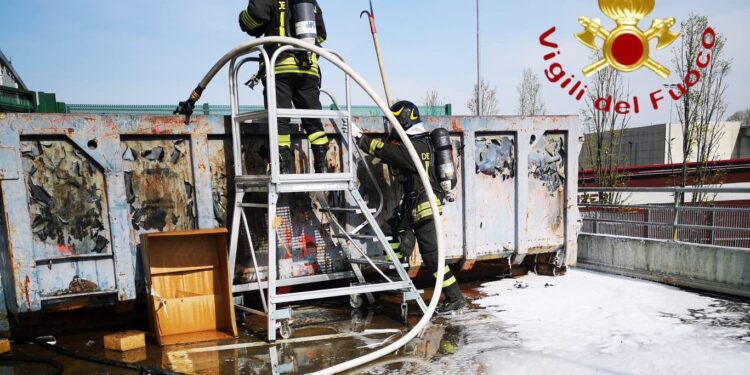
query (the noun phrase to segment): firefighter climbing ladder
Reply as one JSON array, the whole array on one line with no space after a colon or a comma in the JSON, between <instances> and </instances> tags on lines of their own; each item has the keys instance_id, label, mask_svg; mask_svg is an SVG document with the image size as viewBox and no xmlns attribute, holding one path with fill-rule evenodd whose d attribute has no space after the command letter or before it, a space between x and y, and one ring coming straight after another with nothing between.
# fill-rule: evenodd
<instances>
[{"instance_id":1,"label":"firefighter climbing ladder","mask_svg":"<svg viewBox=\"0 0 750 375\"><path fill-rule=\"evenodd\" d=\"M296 46L283 44L269 57L261 44L250 48L233 50L228 54L232 128L232 151L234 159L234 175L235 194L230 241L229 257L230 279L234 276L241 231L245 232L255 273L255 282L233 286L234 294L252 290L260 290L263 312L237 305L238 310L266 316L269 342L275 341L277 327L284 338L291 336L291 308L279 308L279 305L338 296L366 296L372 301L372 292L399 291L403 296L402 313L406 314L406 301L416 301L422 312L427 312L427 307L388 242L373 213L359 193L355 178L354 145L349 125L351 121L350 76L345 71L346 110L316 110L282 109L276 107L275 62L282 53L297 50L306 51L312 50L295 42ZM279 279L277 273L277 247L280 237L278 233L281 218L276 214L279 196L286 193L310 193L321 211L331 223L334 241L353 249L350 253L344 252L353 271L342 274L327 274ZM280 174L278 135L278 118L312 118L342 120L340 131L346 149L342 173L312 174ZM239 113L238 73L241 67L248 62L264 63L267 70L267 110L245 113ZM270 157L270 175L245 175L242 166L241 143L242 127L268 126ZM265 275L261 275L261 270L252 241L246 210L266 210L268 257ZM351 286L282 294L277 294L278 287L313 283L352 275L356 277L357 282ZM391 261L374 261L356 241L370 241L380 246ZM338 191L345 194L354 207L330 207L324 193ZM362 215L364 223L349 231L337 221L336 214ZM385 280L376 283L366 282L360 266L367 264ZM244 198L247 193L267 193L267 203L245 203ZM221 67L221 60L207 76L209 80ZM389 277L381 269L394 269L397 277ZM367 227L375 234L363 235L358 232ZM353 307L360 302L356 298L352 298ZM342 60L333 51L326 51ZM206 81L198 87L205 87Z\"/></svg>"}]
</instances>

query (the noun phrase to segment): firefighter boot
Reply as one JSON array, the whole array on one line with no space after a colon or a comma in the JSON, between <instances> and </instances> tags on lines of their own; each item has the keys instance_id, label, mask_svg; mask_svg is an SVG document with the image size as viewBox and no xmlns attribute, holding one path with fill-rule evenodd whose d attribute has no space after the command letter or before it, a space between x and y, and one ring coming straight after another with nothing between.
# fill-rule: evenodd
<instances>
[{"instance_id":1,"label":"firefighter boot","mask_svg":"<svg viewBox=\"0 0 750 375\"><path fill-rule=\"evenodd\" d=\"M328 143L323 145L312 145L312 151L314 162L314 167L315 173L326 173L328 168L327 167L327 161L326 157L328 150Z\"/></svg>"},{"instance_id":2,"label":"firefighter boot","mask_svg":"<svg viewBox=\"0 0 750 375\"><path fill-rule=\"evenodd\" d=\"M460 291L458 283L453 283L443 289L446 298L445 299L444 303L437 308L436 311L438 315L449 315L455 312L463 310L468 304L466 300Z\"/></svg>"},{"instance_id":3,"label":"firefighter boot","mask_svg":"<svg viewBox=\"0 0 750 375\"><path fill-rule=\"evenodd\" d=\"M279 151L280 171L281 174L292 174L295 172L294 161L294 157L291 148L286 146L281 146L283 147L279 147Z\"/></svg>"}]
</instances>

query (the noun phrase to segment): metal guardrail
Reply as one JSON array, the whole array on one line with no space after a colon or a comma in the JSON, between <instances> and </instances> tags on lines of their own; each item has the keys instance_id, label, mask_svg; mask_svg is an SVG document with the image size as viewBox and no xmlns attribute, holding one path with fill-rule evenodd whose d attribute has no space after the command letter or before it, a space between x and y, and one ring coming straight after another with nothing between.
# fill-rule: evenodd
<instances>
[{"instance_id":1,"label":"metal guardrail","mask_svg":"<svg viewBox=\"0 0 750 375\"><path fill-rule=\"evenodd\" d=\"M718 198L722 194L748 194L746 199L750 200L750 188L615 188L587 187L579 189L579 207L583 222L582 233L614 235L650 239L654 239L729 247L750 248L750 204L746 205L716 200L693 203L687 202L680 204L679 195L702 193L716 194ZM650 194L669 194L676 203L664 204L627 204L627 200L633 196L623 198L622 195L631 193ZM619 202L612 202L614 194L620 194Z\"/></svg>"}]
</instances>

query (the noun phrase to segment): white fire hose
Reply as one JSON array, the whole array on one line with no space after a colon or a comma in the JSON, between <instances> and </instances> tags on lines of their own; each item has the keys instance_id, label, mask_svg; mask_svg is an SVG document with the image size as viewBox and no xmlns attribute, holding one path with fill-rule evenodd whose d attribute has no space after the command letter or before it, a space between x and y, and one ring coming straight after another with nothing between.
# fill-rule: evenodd
<instances>
[{"instance_id":1,"label":"white fire hose","mask_svg":"<svg viewBox=\"0 0 750 375\"><path fill-rule=\"evenodd\" d=\"M433 214L439 212L434 193L426 171L412 143L402 127L390 110L389 106L381 99L373 88L356 72L334 54L320 47L294 38L284 37L263 37L240 45L223 56L212 68L198 86L203 90L219 71L232 59L250 52L256 47L266 44L279 44L290 45L310 51L326 59L352 78L372 99L384 113L395 129L406 147L413 163L417 168L418 175L428 195L428 201L432 210ZM434 291L426 312L416 325L403 337L387 346L368 354L313 373L321 375L337 373L352 369L385 356L397 350L402 347L418 335L428 324L437 306L441 294L444 277L443 272L437 272ZM445 266L445 251L442 224L436 214L434 222L437 240L438 252L438 265L437 270L443 270Z\"/></svg>"}]
</instances>

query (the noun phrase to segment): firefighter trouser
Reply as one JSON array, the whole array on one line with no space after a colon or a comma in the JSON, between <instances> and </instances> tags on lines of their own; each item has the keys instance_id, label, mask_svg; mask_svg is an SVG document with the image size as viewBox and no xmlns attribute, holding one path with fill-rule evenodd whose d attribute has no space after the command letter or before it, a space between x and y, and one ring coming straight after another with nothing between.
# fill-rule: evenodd
<instances>
[{"instance_id":1,"label":"firefighter trouser","mask_svg":"<svg viewBox=\"0 0 750 375\"><path fill-rule=\"evenodd\" d=\"M443 290L447 299L451 301L462 298L461 293L456 279L448 264L442 270L438 270L438 252L437 239L433 219L431 218L426 218L416 223L409 229L413 230L423 262L427 270L436 278L439 271L444 273L443 285ZM400 249L395 253L400 254Z\"/></svg>"},{"instance_id":2,"label":"firefighter trouser","mask_svg":"<svg viewBox=\"0 0 750 375\"><path fill-rule=\"evenodd\" d=\"M289 109L293 108L300 109L310 109L321 110L320 93L320 81L319 77L309 74L290 74L281 74L276 76L276 92L277 108ZM302 123L309 141L312 146L327 146L329 141L324 131L323 125L320 119L303 118ZM281 147L291 147L291 138L290 119L278 117L278 127L279 135L278 142ZM264 98L267 98L267 93L264 85Z\"/></svg>"}]
</instances>

